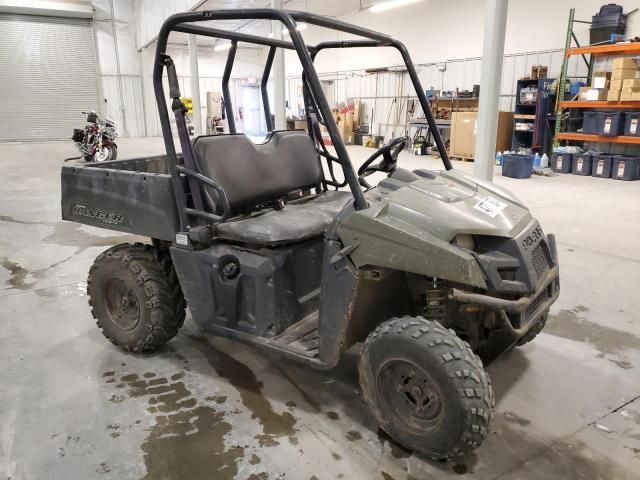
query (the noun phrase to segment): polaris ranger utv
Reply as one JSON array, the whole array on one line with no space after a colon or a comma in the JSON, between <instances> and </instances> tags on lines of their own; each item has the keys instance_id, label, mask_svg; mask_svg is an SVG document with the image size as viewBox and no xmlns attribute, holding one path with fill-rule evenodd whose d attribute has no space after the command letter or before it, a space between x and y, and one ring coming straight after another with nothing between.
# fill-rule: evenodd
<instances>
[{"instance_id":1,"label":"polaris ranger utv","mask_svg":"<svg viewBox=\"0 0 640 480\"><path fill-rule=\"evenodd\" d=\"M499 338L503 349L530 341L540 332L559 291L558 263L554 237L545 233L523 204L502 188L453 170L411 59L404 45L389 36L307 12L250 9L192 12L174 15L165 21L158 36L153 81L167 155L62 167L62 217L66 220L149 237L150 244L121 244L100 253L88 274L88 292L91 311L107 339L129 352L156 350L175 336L184 321L186 305L200 329L264 348L321 369L333 368L346 348L364 341L358 370L364 399L382 428L398 442L430 458L448 459L477 448L489 432L495 400L490 382L476 353ZM389 47L399 50L444 164L444 171L406 170L397 164L407 138L397 138L376 151L355 173L312 62L324 48ZM223 82L229 134L188 137L175 67L165 48L171 31L230 40ZM239 41L269 48L261 84L268 135L264 143L256 144L236 129L228 85ZM266 87L276 49L295 50L302 65L308 131L274 131ZM290 42L212 28L211 20L279 20L290 33ZM295 25L303 21L363 38L306 45ZM163 81L165 69L182 155L176 153ZM325 125L336 151L325 148L319 126ZM375 171L387 174L375 187L366 179Z\"/></svg>"}]
</instances>

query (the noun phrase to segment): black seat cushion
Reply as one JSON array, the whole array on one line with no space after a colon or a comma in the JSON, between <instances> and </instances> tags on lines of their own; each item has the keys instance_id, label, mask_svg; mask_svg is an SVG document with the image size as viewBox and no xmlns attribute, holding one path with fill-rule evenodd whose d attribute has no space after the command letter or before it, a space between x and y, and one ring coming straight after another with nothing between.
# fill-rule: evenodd
<instances>
[{"instance_id":1,"label":"black seat cushion","mask_svg":"<svg viewBox=\"0 0 640 480\"><path fill-rule=\"evenodd\" d=\"M319 195L307 197L292 203L288 203L283 210L264 210L251 215L236 218L217 225L217 235L222 238L245 243L271 246L300 241L322 235L332 224L338 214L353 197L350 192L334 191L328 191Z\"/></svg>"},{"instance_id":2,"label":"black seat cushion","mask_svg":"<svg viewBox=\"0 0 640 480\"><path fill-rule=\"evenodd\" d=\"M237 211L245 206L251 208L262 202L273 200L294 190L318 186L323 178L319 157L311 139L304 131L274 131L263 144L255 144L244 134L215 135L196 138L193 145L197 166L201 173L221 185L225 192L232 210ZM216 198L215 194L209 189L212 198Z\"/></svg>"}]
</instances>

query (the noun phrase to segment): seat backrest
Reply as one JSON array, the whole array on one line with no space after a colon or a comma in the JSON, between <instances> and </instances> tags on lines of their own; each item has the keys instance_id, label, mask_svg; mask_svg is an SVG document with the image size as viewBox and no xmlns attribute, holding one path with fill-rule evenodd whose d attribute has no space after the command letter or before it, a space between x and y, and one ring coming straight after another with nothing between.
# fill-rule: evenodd
<instances>
[{"instance_id":1,"label":"seat backrest","mask_svg":"<svg viewBox=\"0 0 640 480\"><path fill-rule=\"evenodd\" d=\"M274 131L263 144L254 144L245 134L235 134L204 136L196 138L193 145L197 166L202 174L217 182L224 190L233 211L245 206L252 207L259 203L275 199L297 189L320 185L322 174L318 154L310 137L303 131Z\"/></svg>"}]
</instances>

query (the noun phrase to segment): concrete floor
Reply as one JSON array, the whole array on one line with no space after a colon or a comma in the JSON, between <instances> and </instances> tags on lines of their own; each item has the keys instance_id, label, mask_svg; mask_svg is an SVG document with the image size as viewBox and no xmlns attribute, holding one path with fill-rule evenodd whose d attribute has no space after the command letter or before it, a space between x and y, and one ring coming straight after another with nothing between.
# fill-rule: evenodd
<instances>
[{"instance_id":1,"label":"concrete floor","mask_svg":"<svg viewBox=\"0 0 640 480\"><path fill-rule=\"evenodd\" d=\"M410 454L380 434L360 395L357 377L357 351L349 352L335 371L319 372L219 338L201 339L189 318L178 336L156 354L137 356L123 353L105 340L90 317L85 290L87 270L98 252L133 237L60 221L59 170L63 158L77 154L70 143L0 144L0 480L47 479L334 479L424 479L466 476L479 479L637 479L640 466L640 317L637 306L640 282L640 183L571 176L514 180L496 176L496 182L513 190L529 206L547 231L556 233L560 249L562 293L545 332L530 345L511 351L487 367L497 396L497 410L491 435L476 452L453 463L430 463ZM164 151L160 139L121 139L121 157ZM400 164L409 168L438 166L437 160L403 154ZM364 159L372 151L351 146L353 158ZM471 172L473 164L456 162L456 167Z\"/></svg>"}]
</instances>

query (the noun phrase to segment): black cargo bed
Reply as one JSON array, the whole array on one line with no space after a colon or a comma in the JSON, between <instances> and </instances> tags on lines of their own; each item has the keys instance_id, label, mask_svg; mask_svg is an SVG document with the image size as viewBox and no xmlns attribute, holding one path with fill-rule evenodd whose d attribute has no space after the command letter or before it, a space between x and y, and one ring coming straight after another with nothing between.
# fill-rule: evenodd
<instances>
[{"instance_id":1,"label":"black cargo bed","mask_svg":"<svg viewBox=\"0 0 640 480\"><path fill-rule=\"evenodd\" d=\"M61 197L62 219L103 228L165 240L172 241L179 228L178 216L170 176L167 172L167 156L155 156L96 163L66 165L62 167L61 176L62 193Z\"/></svg>"}]
</instances>

